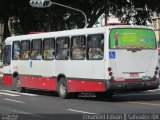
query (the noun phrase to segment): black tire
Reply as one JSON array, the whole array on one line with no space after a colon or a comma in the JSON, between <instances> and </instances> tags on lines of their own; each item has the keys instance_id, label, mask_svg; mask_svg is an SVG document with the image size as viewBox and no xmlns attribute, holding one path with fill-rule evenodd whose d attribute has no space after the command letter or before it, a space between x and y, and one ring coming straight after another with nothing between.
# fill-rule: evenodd
<instances>
[{"instance_id":1,"label":"black tire","mask_svg":"<svg viewBox=\"0 0 160 120\"><path fill-rule=\"evenodd\" d=\"M95 93L96 97L100 99L111 99L113 95L113 93L111 92L99 92Z\"/></svg>"},{"instance_id":2,"label":"black tire","mask_svg":"<svg viewBox=\"0 0 160 120\"><path fill-rule=\"evenodd\" d=\"M70 97L70 94L68 92L67 80L64 78L60 78L59 82L58 83L58 93L61 98L66 99Z\"/></svg>"},{"instance_id":3,"label":"black tire","mask_svg":"<svg viewBox=\"0 0 160 120\"><path fill-rule=\"evenodd\" d=\"M16 78L15 76L16 86L17 92L21 92L19 93L24 92L25 92L25 88L23 87L21 87L21 83L19 79L19 76L17 76Z\"/></svg>"}]
</instances>

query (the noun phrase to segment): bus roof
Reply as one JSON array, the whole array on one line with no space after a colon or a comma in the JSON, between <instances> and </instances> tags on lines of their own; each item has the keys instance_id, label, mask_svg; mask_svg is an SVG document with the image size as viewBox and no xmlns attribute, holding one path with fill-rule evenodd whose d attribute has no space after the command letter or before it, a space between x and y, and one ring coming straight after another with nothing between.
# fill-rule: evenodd
<instances>
[{"instance_id":1,"label":"bus roof","mask_svg":"<svg viewBox=\"0 0 160 120\"><path fill-rule=\"evenodd\" d=\"M69 30L59 31L53 32L49 32L37 34L33 34L23 35L8 37L6 40L6 42L9 41L26 40L37 39L45 38L58 37L72 36L77 35L75 36L80 35L92 34L101 33L105 33L106 29L121 28L137 28L148 29L152 29L154 28L144 26L140 26L126 25L112 25L110 26L101 27L91 28L87 28L79 29Z\"/></svg>"}]
</instances>

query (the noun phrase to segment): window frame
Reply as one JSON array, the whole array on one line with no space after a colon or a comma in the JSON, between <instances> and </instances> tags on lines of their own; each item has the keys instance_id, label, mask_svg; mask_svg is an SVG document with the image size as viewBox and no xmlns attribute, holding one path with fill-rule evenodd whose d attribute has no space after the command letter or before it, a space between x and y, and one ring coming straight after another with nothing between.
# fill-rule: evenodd
<instances>
[{"instance_id":1,"label":"window frame","mask_svg":"<svg viewBox=\"0 0 160 120\"><path fill-rule=\"evenodd\" d=\"M115 29L132 29L145 30L151 30L153 32L155 39L155 48L154 49L150 49L140 48L140 50L156 50L158 45L157 44L155 32L151 29L143 28L112 28L110 31L109 35L108 39L109 37L109 41L108 48L111 50L128 50L126 49L130 50L134 50L134 48L120 48L122 49L118 48L111 48L111 37L110 39L111 35L111 32ZM136 47L135 51L137 49Z\"/></svg>"},{"instance_id":2,"label":"window frame","mask_svg":"<svg viewBox=\"0 0 160 120\"><path fill-rule=\"evenodd\" d=\"M89 34L87 35L86 46L86 59L89 60L103 60L104 58L104 33L97 33L95 34ZM95 35L101 35L102 36L101 43L103 39L103 46L99 47L98 46L96 47L89 47L88 45L89 41L88 43L89 39L89 38L87 37L92 36ZM92 58L93 59L89 58L89 49L91 48L96 48L94 49L99 48L101 51L102 53L103 51L102 58L94 58L96 59ZM99 50L99 52L100 52L100 51Z\"/></svg>"},{"instance_id":3,"label":"window frame","mask_svg":"<svg viewBox=\"0 0 160 120\"><path fill-rule=\"evenodd\" d=\"M58 60L69 60L70 56L70 37L69 36L66 36L62 37L57 37L56 39L55 46L56 44L55 51L55 59ZM62 48L58 48L57 41L58 41L62 40L59 38L65 38L65 41L67 37L67 41L69 42L67 42L68 46L67 48L63 47ZM67 50L67 54L66 58L63 58L63 55L62 58L57 57L58 53L58 50L63 50ZM64 44L63 43L63 45L64 45ZM63 52L64 51L62 51L62 52Z\"/></svg>"},{"instance_id":4,"label":"window frame","mask_svg":"<svg viewBox=\"0 0 160 120\"><path fill-rule=\"evenodd\" d=\"M13 41L12 46L12 60L20 60L21 58L21 42L17 40L18 41ZM14 47L15 43L18 43L19 45L19 50L15 50ZM19 53L19 58L15 59L14 56L15 58L15 51L18 51Z\"/></svg>"},{"instance_id":5,"label":"window frame","mask_svg":"<svg viewBox=\"0 0 160 120\"><path fill-rule=\"evenodd\" d=\"M32 60L41 60L42 58L42 40L41 38L37 39L39 38L35 39L32 39L31 42L31 46L30 53L31 51L30 58ZM36 41L40 41L40 49L33 49L33 42ZM36 58L38 55L34 56L31 55L36 54L33 52L37 52L37 50L39 54L40 52L40 56L41 58ZM32 58L33 56L34 58Z\"/></svg>"},{"instance_id":6,"label":"window frame","mask_svg":"<svg viewBox=\"0 0 160 120\"><path fill-rule=\"evenodd\" d=\"M86 58L86 35L79 35L77 36L72 36L71 38L70 51L70 59L73 60L85 60ZM77 46L79 47L73 47L73 40L75 37L84 37L84 48L82 44L82 47ZM75 59L73 57L73 53L72 53L74 49L81 49L82 48L84 52L84 58L79 59L81 58L77 59L79 58ZM81 39L82 39L83 38L81 38Z\"/></svg>"},{"instance_id":7,"label":"window frame","mask_svg":"<svg viewBox=\"0 0 160 120\"><path fill-rule=\"evenodd\" d=\"M54 60L55 59L55 48L56 50L55 46L56 42L55 44L55 38L53 37L49 38L44 38L43 40L43 44L42 57L43 60ZM53 50L54 51L53 58L51 59L45 59L44 56L44 51L47 50L47 51L50 50L49 48L48 50L47 48L46 50L45 45L45 41L50 40L52 39L53 43L52 41L53 45L53 49L51 49L51 50Z\"/></svg>"},{"instance_id":8,"label":"window frame","mask_svg":"<svg viewBox=\"0 0 160 120\"><path fill-rule=\"evenodd\" d=\"M30 40L25 40L21 41L21 60L29 60L30 59L31 49L31 44ZM23 50L22 47L23 49L22 43L25 42L29 42L29 50ZM22 59L23 53L24 51L25 53L28 52L28 59Z\"/></svg>"}]
</instances>

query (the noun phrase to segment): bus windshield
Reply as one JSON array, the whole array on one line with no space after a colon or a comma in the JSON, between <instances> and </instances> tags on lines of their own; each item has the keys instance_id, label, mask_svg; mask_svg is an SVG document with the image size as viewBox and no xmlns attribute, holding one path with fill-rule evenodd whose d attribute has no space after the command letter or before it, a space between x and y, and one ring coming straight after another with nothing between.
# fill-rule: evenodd
<instances>
[{"instance_id":1,"label":"bus windshield","mask_svg":"<svg viewBox=\"0 0 160 120\"><path fill-rule=\"evenodd\" d=\"M124 28L126 29L122 28L114 28L116 29L112 29L110 35L110 49L154 49L158 48L156 46L156 38L153 30L149 29L138 29Z\"/></svg>"}]
</instances>

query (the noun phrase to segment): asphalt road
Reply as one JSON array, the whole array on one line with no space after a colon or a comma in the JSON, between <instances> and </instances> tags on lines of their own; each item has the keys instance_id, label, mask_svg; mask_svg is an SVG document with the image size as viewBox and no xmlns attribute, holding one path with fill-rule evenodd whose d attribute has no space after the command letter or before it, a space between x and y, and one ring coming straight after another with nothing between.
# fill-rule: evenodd
<instances>
[{"instance_id":1,"label":"asphalt road","mask_svg":"<svg viewBox=\"0 0 160 120\"><path fill-rule=\"evenodd\" d=\"M80 120L81 119L87 119L87 117L83 115L86 114L92 115L97 114L120 114L124 115L133 114L160 114L160 89L136 93L119 94L115 94L112 99L108 100L102 100L98 99L93 95L87 94L83 94L79 96L81 97L74 99L62 99L58 97L56 93L51 92L33 91L29 91L26 93L17 93L16 91L12 91L8 88L1 86L0 87L0 111L1 115L0 120L4 118L9 114L10 116L8 117L17 117L14 115L19 115L19 119L22 115L22 119L30 117L34 120L35 119L45 119L43 118L47 116L46 115L51 117L50 119L54 118L54 116L56 116L60 117L64 116L65 119L72 119L68 117L76 117L78 116L73 116L78 114ZM160 115L159 118L160 120ZM125 119L127 118L122 118Z\"/></svg>"}]
</instances>

